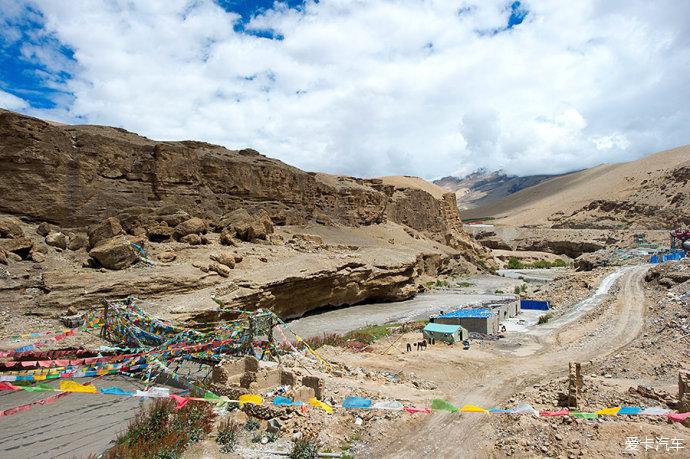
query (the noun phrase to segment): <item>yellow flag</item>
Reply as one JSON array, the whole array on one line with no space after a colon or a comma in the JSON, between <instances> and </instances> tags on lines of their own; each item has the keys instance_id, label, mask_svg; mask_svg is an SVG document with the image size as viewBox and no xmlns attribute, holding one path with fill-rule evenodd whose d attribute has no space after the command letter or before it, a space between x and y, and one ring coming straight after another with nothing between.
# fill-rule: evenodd
<instances>
[{"instance_id":1,"label":"yellow flag","mask_svg":"<svg viewBox=\"0 0 690 459\"><path fill-rule=\"evenodd\" d=\"M46 375L44 374L38 374L34 375L34 380L37 381L41 381L46 379Z\"/></svg>"},{"instance_id":2,"label":"yellow flag","mask_svg":"<svg viewBox=\"0 0 690 459\"><path fill-rule=\"evenodd\" d=\"M614 407L610 408L607 408L596 411L596 414L601 415L616 415L620 409L620 407Z\"/></svg>"},{"instance_id":3,"label":"yellow flag","mask_svg":"<svg viewBox=\"0 0 690 459\"><path fill-rule=\"evenodd\" d=\"M253 404L260 405L263 403L263 399L260 395L252 394L244 394L239 397L239 402L240 406L244 405L245 403L249 403Z\"/></svg>"},{"instance_id":4,"label":"yellow flag","mask_svg":"<svg viewBox=\"0 0 690 459\"><path fill-rule=\"evenodd\" d=\"M60 386L59 387L60 391L67 392L93 393L98 393L96 387L91 385L83 385L74 381L65 380L60 382Z\"/></svg>"},{"instance_id":5,"label":"yellow flag","mask_svg":"<svg viewBox=\"0 0 690 459\"><path fill-rule=\"evenodd\" d=\"M475 412L488 413L488 410L482 408L477 406L471 405L467 405L466 403L460 410L460 412Z\"/></svg>"},{"instance_id":6,"label":"yellow flag","mask_svg":"<svg viewBox=\"0 0 690 459\"><path fill-rule=\"evenodd\" d=\"M320 408L327 412L328 413L332 415L333 411L332 407L325 403L316 399L317 398L311 398L309 401L310 405L316 407Z\"/></svg>"}]
</instances>

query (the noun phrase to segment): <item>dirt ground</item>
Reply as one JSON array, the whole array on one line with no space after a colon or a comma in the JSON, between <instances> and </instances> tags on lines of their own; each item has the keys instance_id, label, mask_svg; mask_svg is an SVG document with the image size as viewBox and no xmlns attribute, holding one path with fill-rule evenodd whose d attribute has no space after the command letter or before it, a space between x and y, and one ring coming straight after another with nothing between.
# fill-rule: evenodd
<instances>
[{"instance_id":1,"label":"dirt ground","mask_svg":"<svg viewBox=\"0 0 690 459\"><path fill-rule=\"evenodd\" d=\"M669 296L656 285L645 281L646 266L625 267L617 274L610 291L591 310L583 309L582 316L574 316L570 308L578 308L578 302L554 312L554 323L563 325L540 332L516 334L503 340L473 341L470 350L438 343L425 351L405 353L405 344L421 339L417 331L382 339L374 344L371 352L357 352L325 345L317 351L334 366L330 371L301 358L288 363L293 371L320 374L326 378L326 402L336 404L349 395L402 401L406 406L429 407L432 399L442 398L457 406L472 404L487 408L511 408L522 402L530 403L537 409L557 409L558 392L565 391L568 361L582 362L585 385L581 409L588 411L625 404L668 407L664 401L649 398L629 390L642 384L673 399L677 393L678 370L690 368L687 340L675 339L687 329L669 327L674 338L656 333L662 321L673 322L688 304L676 299L674 306L656 307L660 299ZM390 411L337 411L330 416L312 411L306 416L285 421L283 437L316 434L324 450L339 451L345 449L356 457L608 457L643 453L626 450L627 437L680 439L689 447L690 430L678 423L669 423L665 418L601 416L595 421L570 418L534 418L529 416L444 413L418 414ZM271 457L270 451L285 450L286 444L242 448L242 457ZM200 446L188 457L201 457L214 446ZM592 288L605 277L605 273L592 274ZM652 346L646 339L662 339L664 346ZM684 451L668 451L672 457L684 457ZM682 292L672 291L673 298L682 296Z\"/></svg>"}]
</instances>

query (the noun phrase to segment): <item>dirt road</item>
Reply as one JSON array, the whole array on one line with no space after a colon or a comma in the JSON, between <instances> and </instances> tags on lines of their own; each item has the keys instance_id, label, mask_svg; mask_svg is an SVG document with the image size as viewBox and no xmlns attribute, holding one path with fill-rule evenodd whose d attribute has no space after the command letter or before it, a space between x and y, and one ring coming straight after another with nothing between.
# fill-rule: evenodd
<instances>
[{"instance_id":1,"label":"dirt road","mask_svg":"<svg viewBox=\"0 0 690 459\"><path fill-rule=\"evenodd\" d=\"M618 280L619 290L612 301L606 301L599 307L579 318L577 327L565 326L546 336L535 337L537 346L531 347L530 355L517 357L509 354L490 356L469 375L464 369L461 374L455 371L452 362L432 362L428 364L446 365L443 376L450 381L455 379L459 383L450 383L438 388L445 391L447 399L458 404L469 403L481 406L496 406L508 400L521 389L538 382L546 377L560 376L566 372L568 362L573 360L583 362L612 353L634 340L640 333L646 308L642 282L647 265L627 269ZM374 457L486 457L486 449L491 447L482 432L486 427L487 418L478 415L436 414L428 416L419 416L414 420L415 436L408 432L391 432L389 436L369 453Z\"/></svg>"}]
</instances>

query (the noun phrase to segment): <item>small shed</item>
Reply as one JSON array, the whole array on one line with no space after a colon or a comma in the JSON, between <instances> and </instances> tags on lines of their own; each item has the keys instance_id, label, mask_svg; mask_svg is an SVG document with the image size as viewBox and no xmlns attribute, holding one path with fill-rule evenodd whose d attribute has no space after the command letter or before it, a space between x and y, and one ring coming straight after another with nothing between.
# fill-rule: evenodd
<instances>
[{"instance_id":1,"label":"small shed","mask_svg":"<svg viewBox=\"0 0 690 459\"><path fill-rule=\"evenodd\" d=\"M426 339L432 339L446 342L450 344L468 339L468 331L459 325L451 325L435 323L428 323L423 330L423 337Z\"/></svg>"},{"instance_id":2,"label":"small shed","mask_svg":"<svg viewBox=\"0 0 690 459\"><path fill-rule=\"evenodd\" d=\"M434 318L435 323L461 326L470 332L474 332L484 334L497 334L499 330L499 317L489 308L470 308L466 309L459 309Z\"/></svg>"}]
</instances>

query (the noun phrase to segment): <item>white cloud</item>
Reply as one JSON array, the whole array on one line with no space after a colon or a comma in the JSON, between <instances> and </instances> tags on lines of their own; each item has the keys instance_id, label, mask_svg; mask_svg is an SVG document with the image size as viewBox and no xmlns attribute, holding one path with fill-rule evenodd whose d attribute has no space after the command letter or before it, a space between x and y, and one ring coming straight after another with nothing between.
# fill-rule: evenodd
<instances>
[{"instance_id":1,"label":"white cloud","mask_svg":"<svg viewBox=\"0 0 690 459\"><path fill-rule=\"evenodd\" d=\"M253 19L246 28L280 33L285 40L270 40L232 31L238 15L226 12L210 0L167 0L99 2L75 0L68 2L36 1L35 6L44 14L46 31L74 50L77 62L67 87L75 97L50 115L121 126L157 139L197 138L235 148L249 146L305 169L357 175L412 174L429 178L484 167L519 173L561 172L609 161L633 159L650 152L690 142L690 25L690 2L585 0L567 3L536 0L522 2L529 12L523 24L493 36L490 32L506 25L510 12L506 1L380 1L336 0L306 4L301 12L280 6ZM36 58L56 60L51 50L31 51Z\"/></svg>"},{"instance_id":2,"label":"white cloud","mask_svg":"<svg viewBox=\"0 0 690 459\"><path fill-rule=\"evenodd\" d=\"M0 108L3 108L15 111L19 111L28 108L28 104L25 100L4 91L0 90Z\"/></svg>"}]
</instances>

